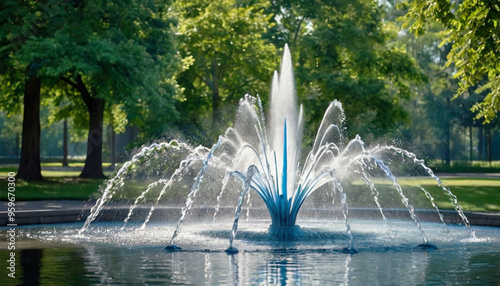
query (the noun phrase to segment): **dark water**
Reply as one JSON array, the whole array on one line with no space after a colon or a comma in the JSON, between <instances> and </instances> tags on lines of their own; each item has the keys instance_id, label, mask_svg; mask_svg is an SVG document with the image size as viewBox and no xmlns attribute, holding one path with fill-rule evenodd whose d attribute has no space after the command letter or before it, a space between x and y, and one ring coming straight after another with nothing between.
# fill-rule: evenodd
<instances>
[{"instance_id":1,"label":"dark water","mask_svg":"<svg viewBox=\"0 0 500 286\"><path fill-rule=\"evenodd\" d=\"M92 285L111 284L134 285L346 285L462 285L466 284L481 285L500 285L500 246L498 242L499 229L489 228L476 229L479 236L491 238L459 243L441 243L438 250L426 250L415 248L411 245L369 244L358 243L360 252L354 254L342 252L342 247L330 248L318 241L301 248L283 248L278 245L270 246L241 247L238 254L228 255L220 248L210 251L194 247L192 242L183 244L186 251L169 253L163 251L164 243L129 243L126 239L107 242L107 238L97 242L90 240L71 240L77 227L67 229L48 226L39 228L26 228L16 241L15 280L9 277L8 261L11 251L7 249L7 228L0 229L2 244L0 252L0 280L2 285ZM51 236L46 233L59 232L58 236ZM60 236L66 232L70 234ZM214 239L208 237L200 239Z\"/></svg>"},{"instance_id":2,"label":"dark water","mask_svg":"<svg viewBox=\"0 0 500 286\"><path fill-rule=\"evenodd\" d=\"M305 284L330 285L407 284L433 284L437 285L456 284L498 285L500 281L500 254L498 250L492 251L486 246L480 247L481 253L475 253L468 249L448 249L429 252L421 251L404 251L362 252L355 254L348 254L337 252L267 252L241 253L231 256L221 252L216 253L188 252L164 253L161 248L149 247L137 247L127 248L104 246L97 247L58 247L25 249L17 251L19 261L16 265L16 279L9 278L4 266L0 272L3 285L91 285L110 284L175 285L268 284L287 285ZM5 261L8 255L7 250L1 250L0 255L1 261Z\"/></svg>"}]
</instances>

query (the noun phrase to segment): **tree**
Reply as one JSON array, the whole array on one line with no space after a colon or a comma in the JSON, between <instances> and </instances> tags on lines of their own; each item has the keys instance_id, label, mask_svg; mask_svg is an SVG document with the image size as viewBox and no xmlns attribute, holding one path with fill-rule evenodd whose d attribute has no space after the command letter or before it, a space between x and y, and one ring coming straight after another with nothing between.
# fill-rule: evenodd
<instances>
[{"instance_id":1,"label":"tree","mask_svg":"<svg viewBox=\"0 0 500 286\"><path fill-rule=\"evenodd\" d=\"M39 73L48 79L52 87L52 99L58 103L68 99L71 103L57 113L64 119L69 114L82 118L82 103L88 113L88 136L87 157L80 177L103 177L102 166L102 151L104 110L117 105L121 105L129 120L140 127L147 129L175 118L177 114L174 108L174 97L177 91L173 79L173 75L177 68L177 59L175 46L173 42L173 27L175 22L165 1L125 1L90 0L86 1L70 1L51 3L44 12L49 15L51 27L55 31L53 37L41 37L34 39L25 45L25 50L36 56L45 59ZM63 88L57 79L71 87L74 91L56 92Z\"/></svg>"},{"instance_id":2,"label":"tree","mask_svg":"<svg viewBox=\"0 0 500 286\"><path fill-rule=\"evenodd\" d=\"M211 106L212 120L213 124L222 118L220 110L225 106L234 105L245 93L267 95L273 70L277 67L277 54L274 46L261 37L267 30L271 15L263 14L267 4L263 1L233 1L229 0L211 1L192 0L190 1L176 1L176 8L179 13L179 49L184 61L185 68L178 77L178 81L184 90L182 102L179 107L184 115L200 119L211 110L206 108Z\"/></svg>"},{"instance_id":3,"label":"tree","mask_svg":"<svg viewBox=\"0 0 500 286\"><path fill-rule=\"evenodd\" d=\"M280 46L283 41L289 43L296 60L297 87L305 105L310 123L319 124L323 112L329 101L339 99L343 104L351 124L349 131L355 133L373 134L373 129L384 130L395 128L397 122L405 120L406 114L402 107L401 102L409 98L409 83L426 80L415 62L406 51L406 47L397 41L397 31L395 26L383 20L384 11L375 1L361 0L351 1L343 0L322 2L309 0L295 1L284 0L273 2L272 11L278 15L274 18L279 32L275 40Z\"/></svg>"},{"instance_id":4,"label":"tree","mask_svg":"<svg viewBox=\"0 0 500 286\"><path fill-rule=\"evenodd\" d=\"M466 0L460 1L434 0L418 0L407 3L408 11L405 17L407 24L413 33L420 34L425 31L425 24L430 20L436 20L443 24L447 30L443 32L446 36L442 44L451 43L452 47L448 57L448 65L454 64L457 70L456 76L460 81L460 87L455 96L467 94L472 90L479 93L485 90L489 90L488 94L484 99L473 106L472 110L477 112L477 118L482 118L486 124L496 117L500 107L500 6L496 0ZM487 79L487 84L479 85L483 79Z\"/></svg>"},{"instance_id":5,"label":"tree","mask_svg":"<svg viewBox=\"0 0 500 286\"><path fill-rule=\"evenodd\" d=\"M23 101L23 123L21 156L17 176L18 178L28 180L42 180L40 160L40 112L41 80L40 71L44 59L35 55L26 49L30 42L39 37L44 37L54 34L47 25L48 15L41 13L45 5L38 2L7 0L1 2L0 11L0 42L1 46L0 53L0 66L2 94L2 108L12 114L21 110L19 102Z\"/></svg>"},{"instance_id":6,"label":"tree","mask_svg":"<svg viewBox=\"0 0 500 286\"><path fill-rule=\"evenodd\" d=\"M407 135L408 140L414 135L418 136L418 141L411 140L421 146L425 146L427 150L427 155L435 155L442 154L443 161L449 164L451 159L466 158L470 160L474 159L475 140L473 139L474 127L478 129L479 144L477 150L480 158L483 150L482 138L483 122L470 109L477 103L483 101L488 92L484 87L487 82L486 77L476 85L471 87L461 96L456 96L459 86L459 80L454 76L457 72L455 65L447 60L452 49L452 43L442 42L447 36L443 33L445 26L434 19L426 19L423 28L425 33L417 34L407 33L407 29L401 29L401 40L405 42L409 50L417 61L429 80L426 84L413 87L412 91L414 95L413 99L424 112L417 114L415 106L409 109L412 117L412 124L402 128ZM407 6L394 4L401 9L395 9L397 16L403 16L408 13ZM463 144L463 135L468 133L468 144ZM457 148L462 145L468 145L468 152ZM405 18L397 22L407 26ZM462 154L457 157L459 149ZM482 86L484 90L477 90ZM495 124L493 120L489 125Z\"/></svg>"},{"instance_id":7,"label":"tree","mask_svg":"<svg viewBox=\"0 0 500 286\"><path fill-rule=\"evenodd\" d=\"M69 166L68 159L68 135L67 118L65 118L63 124L63 155L62 166Z\"/></svg>"},{"instance_id":8,"label":"tree","mask_svg":"<svg viewBox=\"0 0 500 286\"><path fill-rule=\"evenodd\" d=\"M399 40L406 44L409 52L416 60L420 68L429 80L423 84L411 86L412 99L406 109L411 117L409 123L400 126L400 130L405 137L404 139L419 146L423 156L440 158L449 165L451 159L452 125L455 121L454 110L457 102L451 101L452 94L456 88L456 81L452 75L454 71L452 67L443 67L449 50L449 44L440 48L442 25L430 20L427 24L428 33L421 37L416 37L400 27ZM392 5L393 21L405 13ZM398 21L398 25L403 24Z\"/></svg>"},{"instance_id":9,"label":"tree","mask_svg":"<svg viewBox=\"0 0 500 286\"><path fill-rule=\"evenodd\" d=\"M17 177L26 180L42 180L41 170L40 149L40 137L41 133L40 120L40 103L41 79L39 75L38 75L39 63L34 61L28 68L27 75L27 79L25 83L23 121L23 132L21 154Z\"/></svg>"}]
</instances>

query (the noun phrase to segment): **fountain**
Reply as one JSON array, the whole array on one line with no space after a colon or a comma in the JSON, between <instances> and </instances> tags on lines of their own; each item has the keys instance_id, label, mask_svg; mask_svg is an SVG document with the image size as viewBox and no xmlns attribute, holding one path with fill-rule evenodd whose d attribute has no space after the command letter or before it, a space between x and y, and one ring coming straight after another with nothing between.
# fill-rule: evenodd
<instances>
[{"instance_id":1,"label":"fountain","mask_svg":"<svg viewBox=\"0 0 500 286\"><path fill-rule=\"evenodd\" d=\"M367 284L499 284L500 228L475 225L473 229L454 195L414 153L389 145L366 145L358 135L350 140L345 137L345 116L341 103L335 100L325 107L325 113L315 138L302 140L304 118L302 109L296 103L290 52L285 46L280 74L274 74L267 118L260 98L247 95L241 99L235 121L211 148L190 145L188 141L156 142L141 149L102 185L96 197L88 203L93 205L85 221L74 223L16 227L16 250L0 249L0 257L5 262L15 253L18 284L57 284L63 281L70 284L94 285L109 284L193 284L197 285L248 284L324 284L328 285ZM433 198L436 194L449 197L454 210L439 210ZM10 237L11 227L2 227L0 231L0 238ZM422 188L421 180L434 184L434 188ZM301 151L303 145L307 146L308 153Z\"/></svg>"},{"instance_id":2,"label":"fountain","mask_svg":"<svg viewBox=\"0 0 500 286\"><path fill-rule=\"evenodd\" d=\"M387 214L394 210L384 208L376 181L383 178L391 182L393 192L390 198L398 200L401 208L405 209L421 238L420 248L436 248L428 239L413 203L399 182L392 166L400 164L410 165L418 169L420 173L432 178L449 198L471 237L475 238L475 233L453 194L414 153L392 146L376 146L367 148L359 135L348 141L343 135L345 115L341 103L335 99L327 108L309 152L304 157L301 153L304 116L302 106L297 106L290 50L285 46L280 72L275 72L272 82L269 111L267 120L260 97L246 94L240 101L234 126L229 128L210 149L203 147L191 148L187 144L174 141L167 143L156 143L144 148L122 167L116 174L105 183L101 196L97 201L79 234L83 234L105 206L125 184L124 180L141 164L148 161L160 151L172 152L185 151L185 157L180 163L178 168L150 184L133 202L124 221L123 229L138 206L153 189L161 188L140 229L145 227L162 197L179 182L192 182L166 251L182 250L174 244L187 214L191 211L195 198L202 189L217 186L218 192L211 191L209 196L216 197L216 203L206 209L212 209L214 221L220 210L222 196L236 188L235 179L240 181L232 226L228 236L229 248L225 251L232 254L238 251L234 244L245 197L249 203L252 192L258 194L268 211L271 223L268 229L268 237L278 241L291 241L303 235L303 230L297 223L297 218L307 199L317 192L328 192L340 198L340 207L348 240L346 252L357 252L350 223L349 188L354 182L362 184L355 188L373 202L379 217L387 224ZM431 204L444 227L448 231L442 214L427 189L419 188ZM189 180L186 174L194 172Z\"/></svg>"}]
</instances>

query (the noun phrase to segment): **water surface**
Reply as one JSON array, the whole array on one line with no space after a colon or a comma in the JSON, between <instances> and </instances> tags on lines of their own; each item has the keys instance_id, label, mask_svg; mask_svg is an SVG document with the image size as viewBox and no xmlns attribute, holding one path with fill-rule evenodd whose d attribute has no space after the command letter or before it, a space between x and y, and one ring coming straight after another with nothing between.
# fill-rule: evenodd
<instances>
[{"instance_id":1,"label":"water surface","mask_svg":"<svg viewBox=\"0 0 500 286\"><path fill-rule=\"evenodd\" d=\"M431 240L435 241L439 249L435 250L415 248L419 240L418 233L396 234L405 224L398 222L389 225L388 230L376 232L363 222L353 224L362 235L355 236L355 245L359 253L345 253L343 249L348 238L342 232L316 225L308 230L309 235L295 242L279 243L266 238L259 230L258 223L253 223L252 231L243 229L235 243L241 251L236 255L228 255L223 251L228 242L223 231L201 229L184 231L179 242L184 250L179 252L163 252L164 244L174 226L156 225L145 231L133 230L134 225L120 232L118 224L98 224L90 230L89 236L76 236L80 224L47 225L17 229L18 237L16 244L16 279L8 279L6 267L0 267L0 277L10 285L36 284L55 285L98 285L102 284L179 285L263 284L286 285L345 285L390 284L395 283L403 285L430 284L465 284L498 285L500 281L500 232L498 228L476 227L478 239L468 238L463 226L449 226L464 237L438 238L443 235L437 224L424 225ZM6 261L10 252L2 242L0 261ZM1 239L5 242L7 228L1 228Z\"/></svg>"}]
</instances>

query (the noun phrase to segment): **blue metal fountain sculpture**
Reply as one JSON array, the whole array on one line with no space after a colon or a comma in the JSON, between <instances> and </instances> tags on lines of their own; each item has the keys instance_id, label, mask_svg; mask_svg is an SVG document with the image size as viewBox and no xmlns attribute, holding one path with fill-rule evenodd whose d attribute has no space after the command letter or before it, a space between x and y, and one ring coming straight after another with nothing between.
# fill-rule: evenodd
<instances>
[{"instance_id":1,"label":"blue metal fountain sculpture","mask_svg":"<svg viewBox=\"0 0 500 286\"><path fill-rule=\"evenodd\" d=\"M241 99L235 126L228 129L210 151L204 166L206 168L212 155L227 165L228 172L223 181L227 182L229 176L240 178L243 183L230 237L230 245L226 252L238 252L233 243L237 230L242 203L249 190L253 190L261 197L268 209L272 223L269 228L269 234L281 240L291 240L300 232L300 228L296 223L298 213L305 200L321 186L327 185L340 195L349 240L348 251L354 251L352 235L348 219L348 208L346 196L341 183L342 178L356 173L369 187L381 214L385 218L383 210L377 199L378 194L370 178L370 169L377 168L385 173L386 177L390 179L422 236L424 246L430 245L421 227L420 222L412 206L391 171L381 158L385 152L398 153L411 159L433 177L450 197L465 224L470 228L469 224L454 196L424 164L413 153L391 146L379 146L365 151L364 143L358 135L343 146L342 130L345 117L341 103L336 100L330 103L325 113L316 136L312 149L308 154L303 165L299 165L303 120L302 107L297 107L292 63L289 48L285 45L280 74L275 71L271 90L270 121L266 122L260 98L247 95ZM193 197L199 189L199 184L205 173L202 168L190 193L178 226L182 222L185 212L189 209ZM173 243L177 233L176 229L167 250L179 249Z\"/></svg>"}]
</instances>

